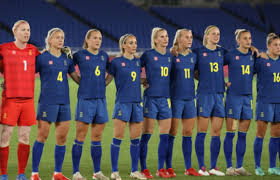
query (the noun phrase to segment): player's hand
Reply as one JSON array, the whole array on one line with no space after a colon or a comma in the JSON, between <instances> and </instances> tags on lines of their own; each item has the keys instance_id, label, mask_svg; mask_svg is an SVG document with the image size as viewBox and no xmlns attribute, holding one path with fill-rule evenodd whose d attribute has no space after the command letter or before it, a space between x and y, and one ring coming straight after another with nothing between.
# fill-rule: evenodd
<instances>
[{"instance_id":1,"label":"player's hand","mask_svg":"<svg viewBox=\"0 0 280 180\"><path fill-rule=\"evenodd\" d=\"M149 88L149 84L147 82L143 83L144 90L145 89Z\"/></svg>"},{"instance_id":2,"label":"player's hand","mask_svg":"<svg viewBox=\"0 0 280 180\"><path fill-rule=\"evenodd\" d=\"M227 88L231 86L231 82L226 82L225 84Z\"/></svg>"},{"instance_id":3,"label":"player's hand","mask_svg":"<svg viewBox=\"0 0 280 180\"><path fill-rule=\"evenodd\" d=\"M261 52L259 57L263 58L268 60L269 59L268 55L264 52Z\"/></svg>"},{"instance_id":4,"label":"player's hand","mask_svg":"<svg viewBox=\"0 0 280 180\"><path fill-rule=\"evenodd\" d=\"M256 54L256 57L259 57L260 55L260 54L257 48L253 46L251 46L250 49L252 51L252 55L255 54Z\"/></svg>"}]
</instances>

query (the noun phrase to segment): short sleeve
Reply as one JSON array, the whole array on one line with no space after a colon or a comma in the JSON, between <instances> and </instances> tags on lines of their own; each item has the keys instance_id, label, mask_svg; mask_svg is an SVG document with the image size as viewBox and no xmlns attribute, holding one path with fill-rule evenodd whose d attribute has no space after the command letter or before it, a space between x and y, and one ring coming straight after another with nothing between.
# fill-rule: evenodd
<instances>
[{"instance_id":1,"label":"short sleeve","mask_svg":"<svg viewBox=\"0 0 280 180\"><path fill-rule=\"evenodd\" d=\"M224 65L229 65L231 60L231 53L226 53L224 57Z\"/></svg>"},{"instance_id":2,"label":"short sleeve","mask_svg":"<svg viewBox=\"0 0 280 180\"><path fill-rule=\"evenodd\" d=\"M70 62L68 70L68 74L70 74L74 72L75 72L75 65L73 60L72 59L68 59L69 62L70 60Z\"/></svg>"},{"instance_id":3,"label":"short sleeve","mask_svg":"<svg viewBox=\"0 0 280 180\"><path fill-rule=\"evenodd\" d=\"M41 60L40 62L41 57L39 56L36 57L35 65L35 69L36 73L40 72L40 68L41 64L40 66Z\"/></svg>"},{"instance_id":4,"label":"short sleeve","mask_svg":"<svg viewBox=\"0 0 280 180\"><path fill-rule=\"evenodd\" d=\"M78 56L78 52L77 52L73 54L73 61L74 65L77 65L79 61L77 60L79 59Z\"/></svg>"},{"instance_id":5,"label":"short sleeve","mask_svg":"<svg viewBox=\"0 0 280 180\"><path fill-rule=\"evenodd\" d=\"M141 66L141 67L145 67L147 58L147 54L145 51L140 58Z\"/></svg>"},{"instance_id":6,"label":"short sleeve","mask_svg":"<svg viewBox=\"0 0 280 180\"><path fill-rule=\"evenodd\" d=\"M110 74L114 76L115 76L116 73L115 62L113 59L109 65L109 74Z\"/></svg>"},{"instance_id":7,"label":"short sleeve","mask_svg":"<svg viewBox=\"0 0 280 180\"><path fill-rule=\"evenodd\" d=\"M261 70L262 60L263 62L262 58L257 58L255 64L255 73L259 73Z\"/></svg>"}]
</instances>

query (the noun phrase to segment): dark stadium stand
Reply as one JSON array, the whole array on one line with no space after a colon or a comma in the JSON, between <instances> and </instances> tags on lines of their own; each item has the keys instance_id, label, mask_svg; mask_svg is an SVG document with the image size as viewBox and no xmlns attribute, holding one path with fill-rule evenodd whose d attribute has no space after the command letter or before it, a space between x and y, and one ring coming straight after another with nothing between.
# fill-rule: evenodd
<instances>
[{"instance_id":1,"label":"dark stadium stand","mask_svg":"<svg viewBox=\"0 0 280 180\"><path fill-rule=\"evenodd\" d=\"M1 18L0 22L11 28L14 22L20 19L25 19L30 23L31 27L31 41L37 45L41 47L45 46L45 38L48 32L51 28L58 27L64 30L65 34L65 45L76 47L81 47L83 43L85 34L88 31L89 27L85 25L73 18L69 15L56 8L52 5L42 0L30 0L26 1L18 0L1 0L0 12L0 16L6 18ZM103 47L117 47L117 43L116 43L105 37L103 37Z\"/></svg>"},{"instance_id":2,"label":"dark stadium stand","mask_svg":"<svg viewBox=\"0 0 280 180\"><path fill-rule=\"evenodd\" d=\"M13 40L12 35L1 29L1 24L11 29L14 22L20 19L24 19L30 22L32 30L31 42L40 47L46 46L44 41L48 30L54 27L60 27L65 31L66 37L65 44L74 47L81 47L83 43L85 34L90 27L96 27L103 32L103 42L102 47L114 51L118 51L118 40L122 34L131 33L136 35L140 51L150 48L150 41L151 31L153 27L162 27L167 29L170 39L169 47L171 46L177 28L188 28L192 30L195 36L193 44L193 48L200 47L203 36L204 29L209 25L213 24L218 26L221 31L221 39L220 44L228 49L236 47L235 43L234 34L235 29L240 28L245 28L251 31L253 38L253 45L261 49L266 49L265 44L265 38L267 33L271 31L275 31L280 34L280 23L274 23L278 20L280 5L269 4L259 5L255 8L245 3L221 3L221 9L215 8L189 8L159 7L152 7L146 10L140 7L137 7L130 3L124 0L101 0L103 1L83 0L79 1L75 0L57 0L55 4L48 3L44 0L30 0L26 1L18 0L2 0L0 8L0 16L5 18L0 18L0 39L1 43Z\"/></svg>"},{"instance_id":3,"label":"dark stadium stand","mask_svg":"<svg viewBox=\"0 0 280 180\"><path fill-rule=\"evenodd\" d=\"M203 38L203 34L205 29L208 25L216 25L220 28L221 34L221 38L220 43L224 48L230 49L236 47L235 42L235 38L234 33L237 28L244 28L250 30L252 34L253 40L253 45L261 49L265 49L265 40L266 34L260 31L255 28L243 23L238 19L216 8L180 8L158 7L151 7L151 10L155 12L168 19L174 23L180 26L189 28L199 37Z\"/></svg>"},{"instance_id":4,"label":"dark stadium stand","mask_svg":"<svg viewBox=\"0 0 280 180\"><path fill-rule=\"evenodd\" d=\"M142 9L124 1L120 0L107 0L97 1L85 0L81 1L71 0L58 0L57 2L69 9L75 13L80 14L81 17L86 19L99 28L111 34L116 38L120 38L120 36L126 33L131 33L135 35L137 39L139 48L150 48L150 41L151 31L153 27L161 27L166 28L169 34L170 41L169 45L171 45L175 34L176 29L155 17L151 15ZM197 46L201 43L197 40L194 40L194 46Z\"/></svg>"},{"instance_id":5,"label":"dark stadium stand","mask_svg":"<svg viewBox=\"0 0 280 180\"><path fill-rule=\"evenodd\" d=\"M263 22L259 14L257 9L250 6L250 4L246 3L221 3L221 8L226 10L230 12L236 16L241 18L250 23L262 29L266 32L270 31L269 30L269 27Z\"/></svg>"},{"instance_id":6,"label":"dark stadium stand","mask_svg":"<svg viewBox=\"0 0 280 180\"><path fill-rule=\"evenodd\" d=\"M265 20L265 21L268 27L272 27L272 29L271 30L279 34L280 32L279 15L280 17L280 5L278 4L264 4L262 5L257 5L257 9L258 7L264 16Z\"/></svg>"}]
</instances>

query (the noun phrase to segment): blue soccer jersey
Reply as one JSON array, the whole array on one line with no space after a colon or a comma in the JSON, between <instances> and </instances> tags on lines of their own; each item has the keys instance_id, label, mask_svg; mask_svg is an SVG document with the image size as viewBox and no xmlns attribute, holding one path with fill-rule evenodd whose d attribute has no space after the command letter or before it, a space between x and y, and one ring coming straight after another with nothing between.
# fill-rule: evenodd
<instances>
[{"instance_id":1,"label":"blue soccer jersey","mask_svg":"<svg viewBox=\"0 0 280 180\"><path fill-rule=\"evenodd\" d=\"M71 73L75 71L74 63L73 60L67 58L67 56L63 53L58 57L54 56L47 51L37 57L36 62L36 72L40 72L41 87L41 91L39 101L39 103L46 104L68 104L70 103L69 96L69 87L68 82L67 73Z\"/></svg>"},{"instance_id":2,"label":"blue soccer jersey","mask_svg":"<svg viewBox=\"0 0 280 180\"><path fill-rule=\"evenodd\" d=\"M197 59L196 60L196 55L193 53L188 53L190 54L186 55L179 54L178 57L173 57L172 60L171 81L171 90L170 88L171 98L174 99L189 100L194 99L195 95L194 73L194 70Z\"/></svg>"},{"instance_id":3,"label":"blue soccer jersey","mask_svg":"<svg viewBox=\"0 0 280 180\"><path fill-rule=\"evenodd\" d=\"M200 93L222 93L225 91L224 74L223 68L224 64L224 57L225 51L222 47L218 47L214 50L211 50L203 46L203 47L194 50L197 56L197 68L199 72L199 82L197 92Z\"/></svg>"},{"instance_id":4,"label":"blue soccer jersey","mask_svg":"<svg viewBox=\"0 0 280 180\"><path fill-rule=\"evenodd\" d=\"M145 51L141 57L141 63L142 67L145 67L146 72L146 76L149 86L150 87L146 89L144 93L145 96L156 97L170 97L170 77L171 65L172 57L173 57L171 53L167 52L164 54L162 54L153 49Z\"/></svg>"},{"instance_id":5,"label":"blue soccer jersey","mask_svg":"<svg viewBox=\"0 0 280 180\"><path fill-rule=\"evenodd\" d=\"M93 54L87 50L81 50L76 53L73 56L74 63L79 67L81 78L78 91L78 98L86 99L101 98L105 98L106 85L105 81L105 77L106 71L108 68L109 62L109 58L107 54L103 51L100 51L97 55Z\"/></svg>"},{"instance_id":6,"label":"blue soccer jersey","mask_svg":"<svg viewBox=\"0 0 280 180\"><path fill-rule=\"evenodd\" d=\"M265 103L280 103L280 58L276 59L278 60L272 60L274 59L270 58L268 60L260 58L256 60L256 64L255 69L257 73L257 101L259 101Z\"/></svg>"},{"instance_id":7,"label":"blue soccer jersey","mask_svg":"<svg viewBox=\"0 0 280 180\"><path fill-rule=\"evenodd\" d=\"M125 103L141 102L141 85L140 76L141 72L140 59L135 58L131 60L124 57L120 57L113 59L109 67L109 73L114 76L116 88L117 90L116 98L116 102Z\"/></svg>"},{"instance_id":8,"label":"blue soccer jersey","mask_svg":"<svg viewBox=\"0 0 280 180\"><path fill-rule=\"evenodd\" d=\"M226 54L225 57L225 62L228 66L229 76L229 80L227 81L231 82L231 86L227 89L227 93L229 94L240 95L251 95L252 93L252 83L254 72L254 65L255 59L252 55L252 52L250 51L246 54L241 52L237 49L234 49Z\"/></svg>"}]
</instances>

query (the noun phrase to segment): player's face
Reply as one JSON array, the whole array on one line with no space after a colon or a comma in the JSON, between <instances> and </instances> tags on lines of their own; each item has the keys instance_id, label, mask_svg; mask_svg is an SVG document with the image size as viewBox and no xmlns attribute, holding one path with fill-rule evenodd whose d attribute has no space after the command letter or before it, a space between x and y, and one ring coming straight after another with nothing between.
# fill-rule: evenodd
<instances>
[{"instance_id":1,"label":"player's face","mask_svg":"<svg viewBox=\"0 0 280 180\"><path fill-rule=\"evenodd\" d=\"M58 32L54 32L54 33L51 37L49 41L51 47L58 49L62 49L64 44L64 33L60 31L56 31Z\"/></svg>"},{"instance_id":2,"label":"player's face","mask_svg":"<svg viewBox=\"0 0 280 180\"><path fill-rule=\"evenodd\" d=\"M27 43L29 41L30 37L30 28L29 24L25 23L23 23L19 25L16 29L14 33L14 35L16 39L17 40L23 43Z\"/></svg>"},{"instance_id":3,"label":"player's face","mask_svg":"<svg viewBox=\"0 0 280 180\"><path fill-rule=\"evenodd\" d=\"M124 45L123 46L124 49L126 53L133 54L137 53L136 52L137 46L137 41L135 37L133 36L129 36L131 37L128 37Z\"/></svg>"},{"instance_id":4,"label":"player's face","mask_svg":"<svg viewBox=\"0 0 280 180\"><path fill-rule=\"evenodd\" d=\"M209 33L207 34L209 35L206 35L208 42L209 43L214 44L218 44L220 39L220 32L218 28L214 28L212 29L211 29Z\"/></svg>"},{"instance_id":5,"label":"player's face","mask_svg":"<svg viewBox=\"0 0 280 180\"><path fill-rule=\"evenodd\" d=\"M280 55L280 39L278 38L276 39L274 39L268 47L270 53L271 53L278 56Z\"/></svg>"},{"instance_id":6,"label":"player's face","mask_svg":"<svg viewBox=\"0 0 280 180\"><path fill-rule=\"evenodd\" d=\"M89 48L94 49L99 49L101 45L102 41L102 37L101 33L97 31L93 31L93 33L92 31L88 39L86 40Z\"/></svg>"},{"instance_id":7,"label":"player's face","mask_svg":"<svg viewBox=\"0 0 280 180\"><path fill-rule=\"evenodd\" d=\"M169 39L167 31L163 30L164 31L161 31L157 33L157 37L155 38L155 42L157 47L162 47L166 48L168 45L168 41Z\"/></svg>"},{"instance_id":8,"label":"player's face","mask_svg":"<svg viewBox=\"0 0 280 180\"><path fill-rule=\"evenodd\" d=\"M241 32L239 39L238 38L238 43L240 46L241 47L248 49L251 47L252 40L250 32L243 32L242 34Z\"/></svg>"},{"instance_id":9,"label":"player's face","mask_svg":"<svg viewBox=\"0 0 280 180\"><path fill-rule=\"evenodd\" d=\"M180 39L179 37L178 42L180 47L185 48L187 49L191 47L192 45L193 38L192 33L191 31L183 31L181 34Z\"/></svg>"}]
</instances>

